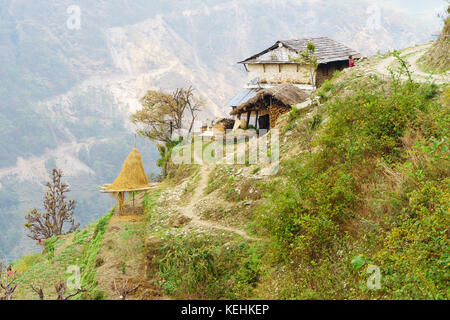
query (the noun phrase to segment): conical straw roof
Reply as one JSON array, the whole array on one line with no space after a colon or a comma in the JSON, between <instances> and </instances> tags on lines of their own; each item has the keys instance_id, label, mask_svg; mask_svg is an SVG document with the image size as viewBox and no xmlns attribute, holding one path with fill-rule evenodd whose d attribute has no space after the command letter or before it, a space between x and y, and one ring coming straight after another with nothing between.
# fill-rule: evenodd
<instances>
[{"instance_id":1,"label":"conical straw roof","mask_svg":"<svg viewBox=\"0 0 450 320\"><path fill-rule=\"evenodd\" d=\"M115 180L112 185L109 185L105 190L114 191L123 191L144 188L148 187L149 183L143 167L141 155L137 149L133 148L132 152L128 156L125 161L120 174Z\"/></svg>"}]
</instances>

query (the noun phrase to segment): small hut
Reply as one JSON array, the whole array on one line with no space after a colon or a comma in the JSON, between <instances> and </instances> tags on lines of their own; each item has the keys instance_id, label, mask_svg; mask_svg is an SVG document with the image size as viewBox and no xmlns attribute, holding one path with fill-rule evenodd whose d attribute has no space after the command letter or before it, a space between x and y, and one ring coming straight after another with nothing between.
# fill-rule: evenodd
<instances>
[{"instance_id":1,"label":"small hut","mask_svg":"<svg viewBox=\"0 0 450 320\"><path fill-rule=\"evenodd\" d=\"M135 146L126 159L119 175L112 184L106 184L101 189L101 193L110 193L114 195L118 202L120 213L123 213L124 209L125 193L130 193L134 196L134 192L145 191L153 188L154 184L149 184L143 165L141 155Z\"/></svg>"},{"instance_id":2,"label":"small hut","mask_svg":"<svg viewBox=\"0 0 450 320\"><path fill-rule=\"evenodd\" d=\"M289 83L285 83L278 86L261 90L252 98L234 109L230 114L233 116L237 116L238 119L241 119L242 114L246 115L246 127L249 127L251 117L255 117L255 128L264 129L271 129L275 127L276 122L281 115L290 111L292 106L303 102L308 99L309 95L308 93Z\"/></svg>"},{"instance_id":3,"label":"small hut","mask_svg":"<svg viewBox=\"0 0 450 320\"><path fill-rule=\"evenodd\" d=\"M232 130L234 126L235 120L226 118L222 118L222 119L217 120L213 126L213 131L218 132L223 134L227 131L225 130Z\"/></svg>"}]
</instances>

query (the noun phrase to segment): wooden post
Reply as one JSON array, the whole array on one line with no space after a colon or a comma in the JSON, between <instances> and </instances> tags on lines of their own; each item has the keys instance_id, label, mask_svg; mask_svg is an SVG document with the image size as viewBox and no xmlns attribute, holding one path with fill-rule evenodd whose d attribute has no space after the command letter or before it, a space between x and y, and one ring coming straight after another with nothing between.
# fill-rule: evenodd
<instances>
[{"instance_id":1,"label":"wooden post","mask_svg":"<svg viewBox=\"0 0 450 320\"><path fill-rule=\"evenodd\" d=\"M259 110L257 110L256 113L255 125L255 129L258 129L258 122L259 114Z\"/></svg>"},{"instance_id":2,"label":"wooden post","mask_svg":"<svg viewBox=\"0 0 450 320\"><path fill-rule=\"evenodd\" d=\"M247 116L246 131L249 127L249 125L250 119L251 111L248 111Z\"/></svg>"}]
</instances>

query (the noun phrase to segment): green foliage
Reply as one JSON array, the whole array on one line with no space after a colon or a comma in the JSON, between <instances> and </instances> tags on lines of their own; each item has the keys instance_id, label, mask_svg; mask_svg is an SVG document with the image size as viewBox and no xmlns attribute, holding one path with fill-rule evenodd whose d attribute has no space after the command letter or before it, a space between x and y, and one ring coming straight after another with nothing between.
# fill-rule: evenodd
<instances>
[{"instance_id":1,"label":"green foliage","mask_svg":"<svg viewBox=\"0 0 450 320\"><path fill-rule=\"evenodd\" d=\"M157 165L162 168L162 174L163 178L167 177L169 173L171 158L171 154L173 150L182 140L182 138L178 138L180 139L173 141L169 139L166 141L164 145L162 144L158 144L157 147L160 154L160 159L157 160Z\"/></svg>"},{"instance_id":2,"label":"green foliage","mask_svg":"<svg viewBox=\"0 0 450 320\"><path fill-rule=\"evenodd\" d=\"M315 116L314 114L312 121L311 119L310 126L313 131L314 130L318 128L322 122L322 115L320 114L316 114Z\"/></svg>"},{"instance_id":3,"label":"green foliage","mask_svg":"<svg viewBox=\"0 0 450 320\"><path fill-rule=\"evenodd\" d=\"M291 110L288 115L288 119L289 123L293 122L294 121L299 118L299 117L301 113L299 109L298 109L296 105L292 105L294 106L291 106Z\"/></svg>"},{"instance_id":4,"label":"green foliage","mask_svg":"<svg viewBox=\"0 0 450 320\"><path fill-rule=\"evenodd\" d=\"M327 101L332 94L336 93L337 89L334 83L341 73L341 71L340 70L336 70L333 75L331 79L326 79L319 88L316 93L318 97L320 97L322 101Z\"/></svg>"},{"instance_id":5,"label":"green foliage","mask_svg":"<svg viewBox=\"0 0 450 320\"><path fill-rule=\"evenodd\" d=\"M326 101L327 97L328 99L328 94L329 92L333 92L334 88L332 79L326 79L322 84L317 94L322 100Z\"/></svg>"},{"instance_id":6,"label":"green foliage","mask_svg":"<svg viewBox=\"0 0 450 320\"><path fill-rule=\"evenodd\" d=\"M252 246L244 242L233 242L224 243L218 237L200 236L181 238L174 235L164 239L164 245L161 252L160 267L158 276L162 282L162 287L167 293L177 297L206 299L237 299L248 296L258 281L261 273L260 265L261 247Z\"/></svg>"},{"instance_id":7,"label":"green foliage","mask_svg":"<svg viewBox=\"0 0 450 320\"><path fill-rule=\"evenodd\" d=\"M148 191L144 196L143 205L145 212L146 216L146 220L147 222L150 221L152 213L153 208L156 206L156 200L160 197L161 191L159 190L157 190L149 194Z\"/></svg>"},{"instance_id":8,"label":"green foliage","mask_svg":"<svg viewBox=\"0 0 450 320\"><path fill-rule=\"evenodd\" d=\"M231 186L227 189L225 197L227 201L228 200L237 202L240 201L240 193L239 193Z\"/></svg>"},{"instance_id":9,"label":"green foliage","mask_svg":"<svg viewBox=\"0 0 450 320\"><path fill-rule=\"evenodd\" d=\"M56 236L52 236L54 237L49 238L44 241L44 244L46 256L47 259L50 260L54 257L55 248L55 244L58 240L58 237Z\"/></svg>"},{"instance_id":10,"label":"green foliage","mask_svg":"<svg viewBox=\"0 0 450 320\"><path fill-rule=\"evenodd\" d=\"M97 276L96 272L95 263L98 253L100 250L105 231L106 232L109 221L113 214L114 210L111 211L111 212L100 219L97 223L93 234L93 238L90 243L84 254L81 271L81 286L87 289L87 290L93 299L100 299L104 298L104 294L97 288Z\"/></svg>"},{"instance_id":11,"label":"green foliage","mask_svg":"<svg viewBox=\"0 0 450 320\"><path fill-rule=\"evenodd\" d=\"M316 47L315 46L312 42L307 42L307 47L304 51L298 52L299 56L297 57L289 57L290 60L299 64L308 66L310 70L311 81L311 85L315 83L315 76L318 65L318 62L317 57L315 54Z\"/></svg>"},{"instance_id":12,"label":"green foliage","mask_svg":"<svg viewBox=\"0 0 450 320\"><path fill-rule=\"evenodd\" d=\"M25 255L20 259L16 261L12 264L13 268L20 274L21 274L27 271L42 259L40 254L35 253L33 254Z\"/></svg>"},{"instance_id":13,"label":"green foliage","mask_svg":"<svg viewBox=\"0 0 450 320\"><path fill-rule=\"evenodd\" d=\"M420 299L449 299L448 284L448 276L450 272L450 263L448 229L450 222L448 203L449 196L448 187L450 181L446 179L440 183L428 181L424 181L418 189L411 191L408 195L408 205L402 209L396 225L385 239L384 248L377 253L377 260L381 262L384 272L384 284L394 299L402 299L406 297L414 297Z\"/></svg>"},{"instance_id":14,"label":"green foliage","mask_svg":"<svg viewBox=\"0 0 450 320\"><path fill-rule=\"evenodd\" d=\"M390 82L380 83L380 79L362 78L359 83L352 82L350 95L346 84L335 86L333 81L325 82L319 92L327 100L321 108L321 113L309 123L315 131L311 145L318 151L308 154L304 153L300 159L289 159L284 161L278 177L264 184L265 200L254 212L260 225L271 235L274 260L286 265L299 263L307 271L291 270L289 274L297 280L294 285L291 278L286 278L284 298L392 298L449 299L444 279L449 273L448 209L449 161L448 154L449 104L439 104L439 88L431 83L416 83L411 79L407 64L398 54L393 53L400 61L400 68L394 71ZM370 291L365 284L367 277L364 266L369 264L380 266L383 277L382 290ZM353 289L352 294L333 284L342 277ZM327 125L320 128L323 113L328 119ZM408 80L404 82L399 74L406 75ZM340 95L344 88L347 94Z\"/></svg>"},{"instance_id":15,"label":"green foliage","mask_svg":"<svg viewBox=\"0 0 450 320\"><path fill-rule=\"evenodd\" d=\"M256 167L256 168L252 170L252 174L254 175L261 171L261 167Z\"/></svg>"},{"instance_id":16,"label":"green foliage","mask_svg":"<svg viewBox=\"0 0 450 320\"><path fill-rule=\"evenodd\" d=\"M364 257L365 256L360 255L356 256L352 259L351 263L355 269L360 269L366 262L366 261Z\"/></svg>"}]
</instances>

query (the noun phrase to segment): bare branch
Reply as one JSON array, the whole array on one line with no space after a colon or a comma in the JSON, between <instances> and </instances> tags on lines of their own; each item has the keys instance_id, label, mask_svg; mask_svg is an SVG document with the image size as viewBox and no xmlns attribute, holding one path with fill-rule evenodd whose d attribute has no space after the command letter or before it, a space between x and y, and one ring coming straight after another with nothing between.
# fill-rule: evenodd
<instances>
[{"instance_id":1,"label":"bare branch","mask_svg":"<svg viewBox=\"0 0 450 320\"><path fill-rule=\"evenodd\" d=\"M55 285L55 289L57 294L57 300L68 300L73 297L79 294L87 291L86 289L82 288L77 289L77 291L73 293L66 296L64 296L66 292L67 286L66 288L66 284L63 280Z\"/></svg>"},{"instance_id":2,"label":"bare branch","mask_svg":"<svg viewBox=\"0 0 450 320\"><path fill-rule=\"evenodd\" d=\"M33 291L39 296L40 300L44 300L44 295L42 287L43 286L35 287L35 284L31 284L30 286Z\"/></svg>"},{"instance_id":3,"label":"bare branch","mask_svg":"<svg viewBox=\"0 0 450 320\"><path fill-rule=\"evenodd\" d=\"M11 267L6 267L4 263L5 262L0 262L0 287L3 291L3 296L0 296L0 300L12 300L13 296L14 293L18 285L14 283L16 279L16 274L14 270L13 272Z\"/></svg>"},{"instance_id":4,"label":"bare branch","mask_svg":"<svg viewBox=\"0 0 450 320\"><path fill-rule=\"evenodd\" d=\"M128 285L128 280L127 280L120 285L117 285L116 280L114 280L113 283L113 289L120 298L122 300L126 300L127 296L131 294L134 294L141 286L141 284L138 284L136 287L132 288L132 287ZM143 299L143 298L145 295L141 298Z\"/></svg>"}]
</instances>

